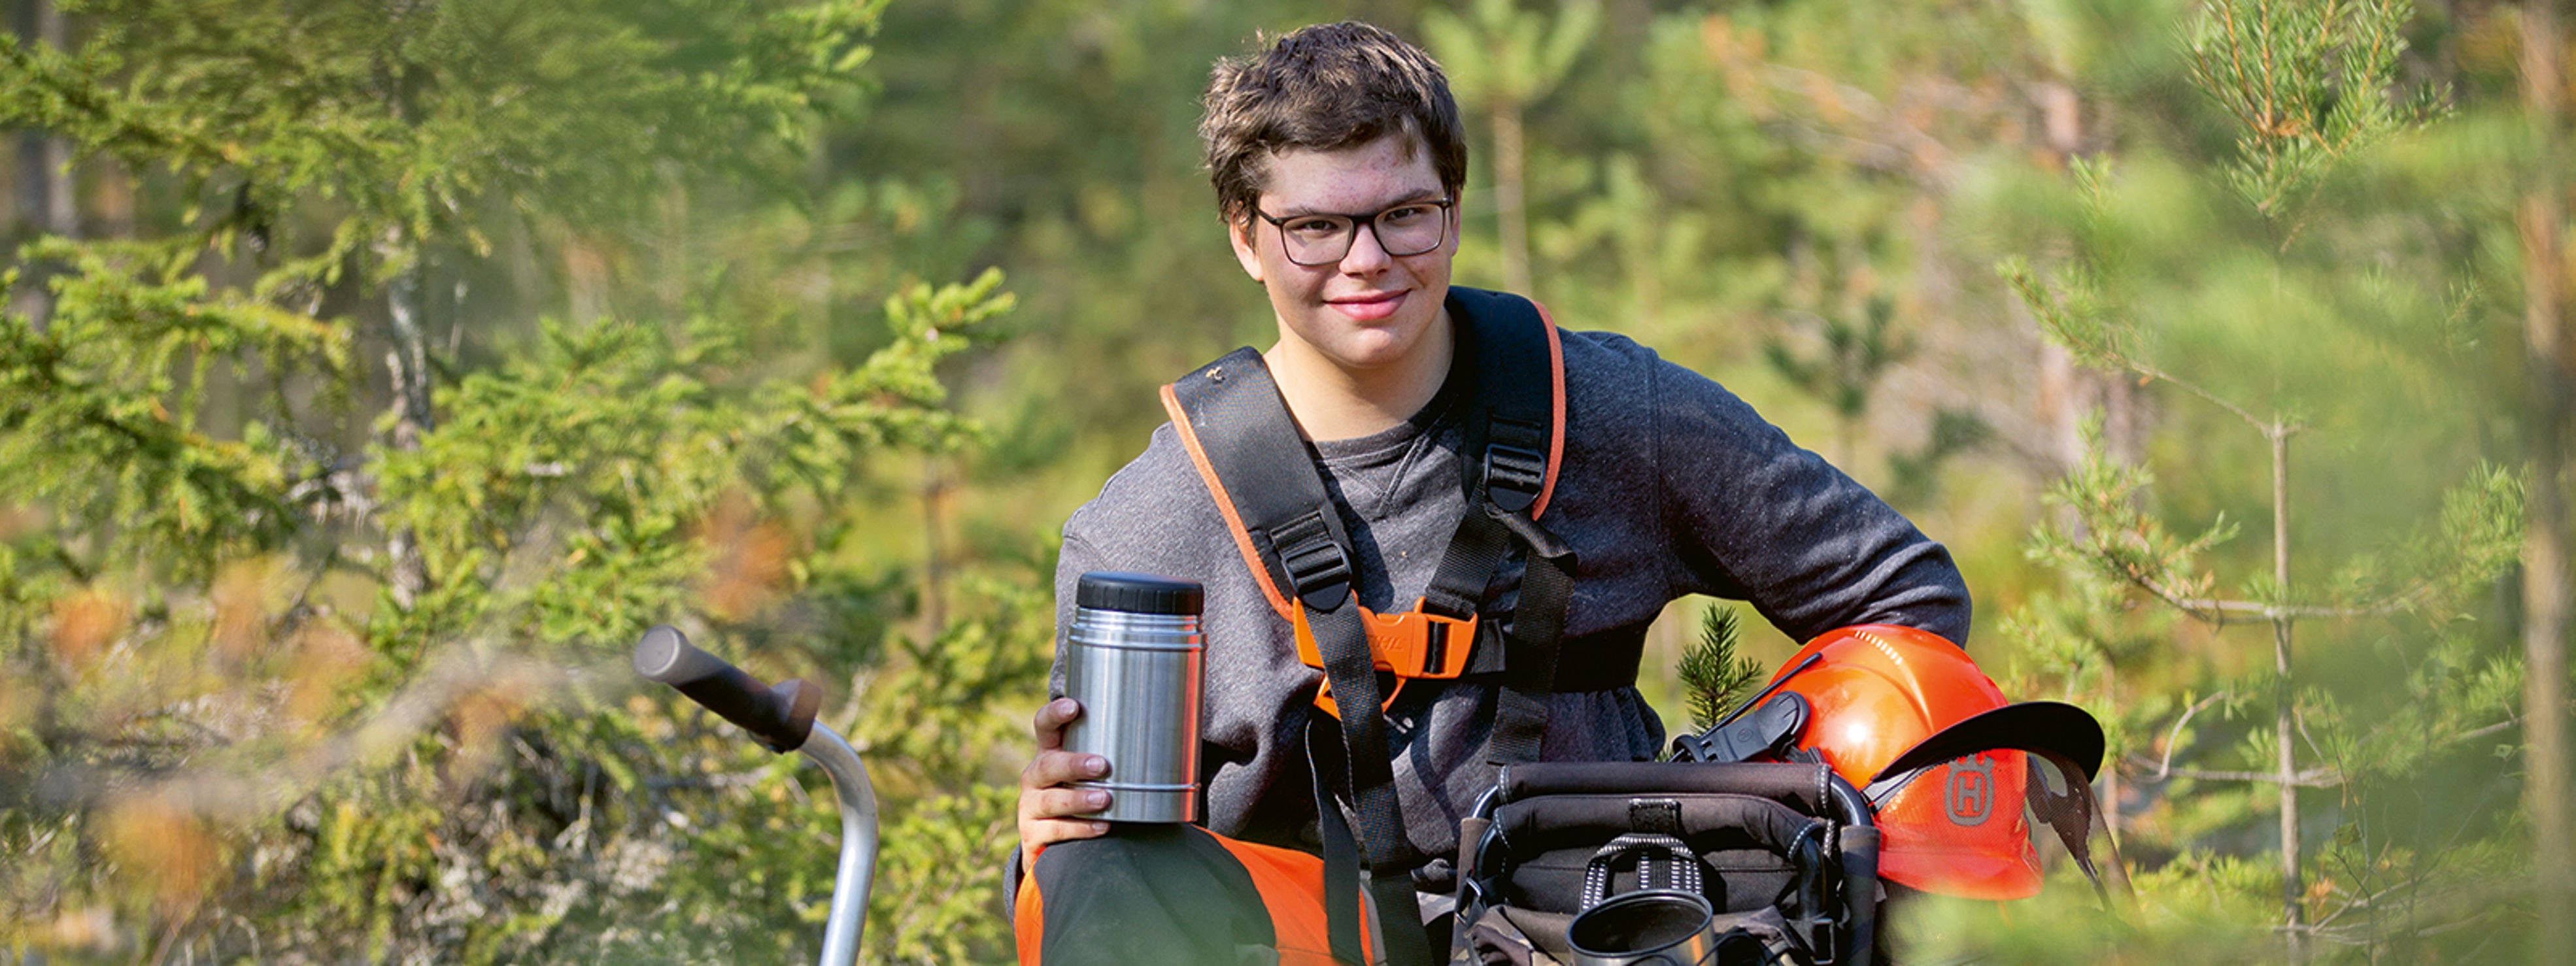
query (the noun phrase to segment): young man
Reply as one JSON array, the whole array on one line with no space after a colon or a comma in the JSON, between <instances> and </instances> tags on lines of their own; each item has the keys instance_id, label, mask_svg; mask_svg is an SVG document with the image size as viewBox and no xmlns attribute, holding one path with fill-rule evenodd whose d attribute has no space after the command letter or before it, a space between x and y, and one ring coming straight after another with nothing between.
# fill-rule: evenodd
<instances>
[{"instance_id":1,"label":"young man","mask_svg":"<svg viewBox=\"0 0 2576 966\"><path fill-rule=\"evenodd\" d=\"M1905 624L1964 641L1970 601L1947 552L1864 489L1788 439L1724 389L1617 334L1556 331L1517 297L1450 288L1466 169L1465 139L1441 69L1421 50L1371 25L1345 23L1305 28L1213 71L1201 131L1227 234L1244 273L1264 287L1279 328L1271 349L1214 363L1165 394L1176 414L1199 392L1230 391L1264 367L1304 448L1277 464L1285 476L1313 470L1329 497L1351 595L1364 615L1392 615L1456 582L1445 552L1479 515L1510 524L1501 564L1470 583L1479 672L1404 680L1378 718L1355 713L1384 676L1333 674L1338 712L1318 711L1338 584L1319 597L1275 558L1290 553L1284 527L1255 539L1209 458L1230 422L1184 418L1156 430L1147 449L1067 522L1058 585L1060 643L1082 572L1119 569L1184 577L1205 584L1204 829L1110 830L1092 818L1107 798L1068 783L1102 775L1105 763L1061 750L1062 728L1082 711L1061 696L1035 715L1038 754L1022 776L1015 906L1023 961L1193 962L1275 954L1284 962L1331 962L1323 902L1357 903L1313 855L1357 819L1386 950L1445 948L1446 932L1398 937L1418 905L1425 923L1441 914L1460 820L1495 779L1495 760L1643 760L1659 754L1665 729L1633 688L1643 632L1670 600L1692 593L1747 600L1794 639L1858 623ZM1546 401L1546 444L1506 449L1483 404L1511 390ZM1546 368L1492 373L1469 346L1501 338L1520 317L1546 336ZM1548 478L1503 499L1492 453L1542 453ZM1553 677L1519 678L1527 638L1538 638ZM1343 812L1318 821L1316 770ZM1557 567L1570 567L1570 592L1542 590ZM1372 782L1360 765L1382 743L1382 777ZM1400 814L1400 835L1368 823L1388 810ZM1407 874L1423 893L1384 891Z\"/></svg>"}]
</instances>

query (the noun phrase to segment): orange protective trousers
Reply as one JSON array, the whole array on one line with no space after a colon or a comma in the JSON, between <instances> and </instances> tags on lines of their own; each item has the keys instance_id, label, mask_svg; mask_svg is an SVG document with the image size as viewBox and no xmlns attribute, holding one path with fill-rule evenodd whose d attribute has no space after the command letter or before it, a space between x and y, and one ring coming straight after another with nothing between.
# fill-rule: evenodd
<instances>
[{"instance_id":1,"label":"orange protective trousers","mask_svg":"<svg viewBox=\"0 0 2576 966\"><path fill-rule=\"evenodd\" d=\"M1074 966L1091 963L1227 963L1269 961L1269 951L1282 966L1333 966L1324 900L1322 859L1299 851L1232 840L1192 825L1118 825L1105 837L1062 842L1041 848L1016 897L1013 927L1022 966Z\"/></svg>"}]
</instances>

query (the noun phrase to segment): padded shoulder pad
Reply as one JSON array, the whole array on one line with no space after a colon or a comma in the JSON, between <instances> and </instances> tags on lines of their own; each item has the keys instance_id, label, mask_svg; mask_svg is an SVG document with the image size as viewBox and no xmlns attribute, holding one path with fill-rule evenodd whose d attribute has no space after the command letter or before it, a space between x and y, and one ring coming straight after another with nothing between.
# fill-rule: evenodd
<instances>
[{"instance_id":1,"label":"padded shoulder pad","mask_svg":"<svg viewBox=\"0 0 2576 966\"><path fill-rule=\"evenodd\" d=\"M1283 619L1293 619L1291 595L1336 600L1348 593L1351 578L1349 541L1301 436L1259 352L1245 346L1164 387L1162 399L1173 426L1270 603Z\"/></svg>"},{"instance_id":2,"label":"padded shoulder pad","mask_svg":"<svg viewBox=\"0 0 2576 966\"><path fill-rule=\"evenodd\" d=\"M1473 355L1476 398L1482 419L1471 419L1468 453L1484 452L1480 472L1487 499L1506 512L1526 511L1534 518L1543 513L1560 466L1564 418L1564 379L1562 349L1558 333L1541 305L1513 294L1452 286L1449 299L1453 321L1461 322L1462 343Z\"/></svg>"}]
</instances>

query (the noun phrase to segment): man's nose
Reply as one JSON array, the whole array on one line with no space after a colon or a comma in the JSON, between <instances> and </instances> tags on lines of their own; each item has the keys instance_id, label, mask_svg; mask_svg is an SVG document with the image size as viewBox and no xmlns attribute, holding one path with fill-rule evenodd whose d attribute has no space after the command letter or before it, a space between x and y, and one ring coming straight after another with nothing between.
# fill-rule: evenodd
<instances>
[{"instance_id":1,"label":"man's nose","mask_svg":"<svg viewBox=\"0 0 2576 966\"><path fill-rule=\"evenodd\" d=\"M1379 242L1373 222L1363 222L1354 226L1354 234L1349 250L1339 264L1342 271L1352 274L1368 274L1383 270L1392 260Z\"/></svg>"}]
</instances>

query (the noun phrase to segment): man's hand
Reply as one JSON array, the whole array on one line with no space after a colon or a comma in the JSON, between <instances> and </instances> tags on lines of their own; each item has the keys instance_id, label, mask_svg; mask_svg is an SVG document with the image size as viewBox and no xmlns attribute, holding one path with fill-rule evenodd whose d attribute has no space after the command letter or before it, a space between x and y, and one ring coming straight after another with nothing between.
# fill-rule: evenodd
<instances>
[{"instance_id":1,"label":"man's hand","mask_svg":"<svg viewBox=\"0 0 2576 966\"><path fill-rule=\"evenodd\" d=\"M1109 829L1106 821L1078 817L1106 810L1111 801L1109 791L1067 787L1071 781L1103 777L1109 765L1103 757L1062 750L1064 727L1082 713L1079 703L1070 698L1059 698L1038 709L1032 727L1039 751L1022 773L1018 806L1018 830L1021 841L1023 874L1033 870L1038 847L1055 842L1101 836Z\"/></svg>"}]
</instances>

